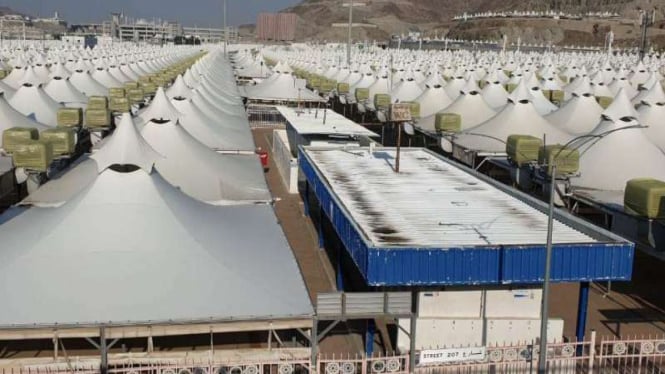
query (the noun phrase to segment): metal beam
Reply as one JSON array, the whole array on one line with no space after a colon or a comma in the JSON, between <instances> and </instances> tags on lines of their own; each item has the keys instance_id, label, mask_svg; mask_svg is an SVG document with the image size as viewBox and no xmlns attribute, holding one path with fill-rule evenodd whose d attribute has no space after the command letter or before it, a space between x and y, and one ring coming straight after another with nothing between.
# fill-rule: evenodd
<instances>
[{"instance_id":1,"label":"metal beam","mask_svg":"<svg viewBox=\"0 0 665 374\"><path fill-rule=\"evenodd\" d=\"M340 320L335 320L327 327L320 333L322 334L317 335L316 338L317 343L321 340L338 324L339 324Z\"/></svg>"}]
</instances>

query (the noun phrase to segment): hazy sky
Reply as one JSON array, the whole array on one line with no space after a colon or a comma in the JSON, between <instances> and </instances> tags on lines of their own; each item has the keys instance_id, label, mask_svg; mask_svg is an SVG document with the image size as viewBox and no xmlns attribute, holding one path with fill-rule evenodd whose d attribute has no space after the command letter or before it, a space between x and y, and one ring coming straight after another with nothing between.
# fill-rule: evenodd
<instances>
[{"instance_id":1,"label":"hazy sky","mask_svg":"<svg viewBox=\"0 0 665 374\"><path fill-rule=\"evenodd\" d=\"M223 0L0 0L0 5L7 6L15 10L35 16L43 16L52 15L57 9L62 17L71 23L96 22L109 18L111 12L123 12L127 15L132 17L152 19L153 17L171 20L176 20L187 26L220 26L222 22L222 6ZM256 14L262 11L275 11L299 2L299 0L228 0L228 21L230 25L236 25L255 22Z\"/></svg>"}]
</instances>

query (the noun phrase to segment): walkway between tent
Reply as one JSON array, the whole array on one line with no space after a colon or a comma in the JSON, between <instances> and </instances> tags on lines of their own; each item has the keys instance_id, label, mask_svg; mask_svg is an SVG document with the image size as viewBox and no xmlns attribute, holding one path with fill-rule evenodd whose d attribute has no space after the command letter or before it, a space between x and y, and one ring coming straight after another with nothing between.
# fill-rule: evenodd
<instances>
[{"instance_id":1,"label":"walkway between tent","mask_svg":"<svg viewBox=\"0 0 665 374\"><path fill-rule=\"evenodd\" d=\"M279 199L275 204L275 212L298 263L311 299L312 303L316 303L316 294L323 292L335 292L335 274L332 266L325 252L319 249L317 233L311 221L304 214L304 209L301 197L297 194L289 194L282 181L272 154L270 154L268 166L265 177L273 198ZM364 324L356 325L352 322L341 324L323 339L319 346L320 352L324 354L345 354L355 351L360 353L364 351L362 340ZM270 153L272 149L271 142L273 128L252 128L256 146Z\"/></svg>"}]
</instances>

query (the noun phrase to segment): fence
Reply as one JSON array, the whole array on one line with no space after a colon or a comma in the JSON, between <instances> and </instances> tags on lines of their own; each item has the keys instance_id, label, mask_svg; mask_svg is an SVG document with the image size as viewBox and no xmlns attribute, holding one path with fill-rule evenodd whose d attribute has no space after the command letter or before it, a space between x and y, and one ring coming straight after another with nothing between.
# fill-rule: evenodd
<instances>
[{"instance_id":1,"label":"fence","mask_svg":"<svg viewBox=\"0 0 665 374\"><path fill-rule=\"evenodd\" d=\"M121 364L110 363L109 374L309 374L313 368L320 374L404 374L412 372L416 374L470 374L474 373L517 374L536 373L538 365L538 346L531 344L438 350L447 353L440 361L430 364L419 362L411 371L409 367L409 357L405 355L383 356L329 356L319 355L315 367L310 360L287 357L262 361L218 361L203 359L198 361L177 359L169 360L155 358L150 361L126 361ZM595 341L595 333L590 340L581 342L567 342L548 345L547 365L549 374L600 373L632 374L665 373L665 337L654 339L612 340ZM74 362L47 366L0 369L0 374L58 374L62 373L99 374L100 370L95 364ZM472 361L464 358L463 349L481 350L482 355Z\"/></svg>"},{"instance_id":2,"label":"fence","mask_svg":"<svg viewBox=\"0 0 665 374\"><path fill-rule=\"evenodd\" d=\"M251 128L283 128L286 124L286 120L274 106L260 105L248 105L247 110L248 120Z\"/></svg>"}]
</instances>

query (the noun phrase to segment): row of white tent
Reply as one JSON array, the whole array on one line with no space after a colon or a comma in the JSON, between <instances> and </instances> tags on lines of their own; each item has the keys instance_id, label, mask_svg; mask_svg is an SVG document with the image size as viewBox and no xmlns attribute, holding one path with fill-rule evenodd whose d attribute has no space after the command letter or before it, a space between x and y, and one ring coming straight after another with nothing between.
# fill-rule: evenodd
<instances>
[{"instance_id":1,"label":"row of white tent","mask_svg":"<svg viewBox=\"0 0 665 374\"><path fill-rule=\"evenodd\" d=\"M521 11L517 10L515 11L493 12L484 12L459 15L453 17L454 20L480 19L487 18L525 17L528 18L575 18L580 19L584 17L607 18L615 18L620 16L620 14L613 12L589 12L582 14L566 13L559 11L560 12L552 11Z\"/></svg>"},{"instance_id":2,"label":"row of white tent","mask_svg":"<svg viewBox=\"0 0 665 374\"><path fill-rule=\"evenodd\" d=\"M353 62L350 68L343 65L325 65L322 61L340 61L336 56L307 58L311 51L300 52L266 49L263 54L281 62L274 69L274 74L266 81L277 81L281 75L291 76L291 68L304 70L351 86L347 101L351 101L356 88L368 88L370 100L359 104L374 110L371 100L376 94L389 94L393 102L419 102L421 118L415 125L426 131L433 132L436 113L455 113L461 117L461 132L444 141L449 149L453 143L466 149L488 154L505 153L507 136L515 134L545 138L548 144L568 144L581 152L580 176L572 179L573 186L605 190L623 190L629 178L650 177L665 180L665 128L658 120L665 112L665 95L663 91L660 59L628 66L622 57L607 57L601 65L595 56L574 55L567 58L561 56L513 55L511 61L502 63L500 55L481 55L486 61L470 63L465 53L459 58L428 53L430 64L414 61L418 54L404 53L415 63L411 68L400 64L398 68L384 66L372 69L368 62ZM564 100L557 106L549 100L543 92L560 91ZM439 65L447 60L465 61L464 66ZM597 101L598 96L613 101L605 110ZM574 58L576 62L566 67L551 62L569 60ZM503 67L511 65L512 75L508 76ZM385 56L374 56L373 61L386 61ZM588 73L587 66L592 66L593 73ZM505 86L513 86L509 93ZM394 51L385 54L400 54Z\"/></svg>"},{"instance_id":3,"label":"row of white tent","mask_svg":"<svg viewBox=\"0 0 665 374\"><path fill-rule=\"evenodd\" d=\"M156 324L311 318L312 308L295 260L270 205L271 198L259 162L230 63L218 47L210 46L209 53L191 66L189 78L180 76L169 88L160 87L152 101L135 116L125 112L117 118L115 131L96 145L91 155L85 155L70 169L42 186L14 208L0 216L0 296L11 308L0 315L0 328L68 326ZM191 48L177 51L169 49L163 52L178 61L199 51ZM232 154L218 153L218 147L247 151Z\"/></svg>"}]
</instances>

